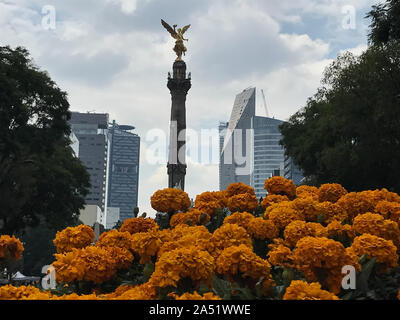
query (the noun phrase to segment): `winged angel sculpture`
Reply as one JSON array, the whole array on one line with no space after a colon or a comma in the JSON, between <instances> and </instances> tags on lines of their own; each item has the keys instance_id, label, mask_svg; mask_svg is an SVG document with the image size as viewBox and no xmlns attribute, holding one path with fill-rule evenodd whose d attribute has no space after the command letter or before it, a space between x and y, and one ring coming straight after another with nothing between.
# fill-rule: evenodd
<instances>
[{"instance_id":1,"label":"winged angel sculpture","mask_svg":"<svg viewBox=\"0 0 400 320\"><path fill-rule=\"evenodd\" d=\"M173 25L173 27L172 27L167 23L163 20L161 18L161 22L164 27L171 35L174 39L176 39L175 47L173 49L177 55L177 57L176 61L182 61L182 53L184 56L187 49L184 45L184 41L188 41L188 39L185 39L183 35L189 29L191 25L190 24L182 28L179 28L176 30L177 25Z\"/></svg>"}]
</instances>

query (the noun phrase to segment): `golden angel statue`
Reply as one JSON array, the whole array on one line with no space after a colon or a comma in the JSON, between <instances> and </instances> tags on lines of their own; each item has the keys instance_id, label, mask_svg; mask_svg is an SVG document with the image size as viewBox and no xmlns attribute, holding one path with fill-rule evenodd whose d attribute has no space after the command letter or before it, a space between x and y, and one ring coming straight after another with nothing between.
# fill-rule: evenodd
<instances>
[{"instance_id":1,"label":"golden angel statue","mask_svg":"<svg viewBox=\"0 0 400 320\"><path fill-rule=\"evenodd\" d=\"M183 35L189 29L191 25L190 24L182 28L179 28L176 30L177 25L173 25L173 27L172 27L167 23L163 20L161 18L161 22L164 27L171 35L176 41L175 47L173 49L177 55L177 57L176 61L181 61L182 59L182 53L184 56L187 49L184 45L184 41L188 41L188 39L185 39Z\"/></svg>"}]
</instances>

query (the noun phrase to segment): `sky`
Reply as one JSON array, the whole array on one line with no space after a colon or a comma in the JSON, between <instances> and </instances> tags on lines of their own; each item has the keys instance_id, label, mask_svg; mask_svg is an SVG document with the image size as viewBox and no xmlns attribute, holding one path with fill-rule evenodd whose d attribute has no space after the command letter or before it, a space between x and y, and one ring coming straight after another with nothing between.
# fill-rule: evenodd
<instances>
[{"instance_id":1,"label":"sky","mask_svg":"<svg viewBox=\"0 0 400 320\"><path fill-rule=\"evenodd\" d=\"M168 180L165 156L155 163L155 148L166 152L170 118L171 98L167 85L167 76L176 57L173 51L174 41L160 23L160 19L179 26L192 25L185 35L190 40L184 43L188 50L184 59L187 65L187 71L192 73L192 86L186 100L187 126L195 140L202 130L216 130L220 121L228 121L236 94L251 86L265 90L269 115L284 121L306 104L307 98L316 93L325 68L341 53L347 50L359 55L367 46L368 20L364 18L371 7L381 1L360 0L120 0L0 0L0 45L23 46L29 50L34 61L42 70L46 70L61 89L67 92L71 111L107 113L118 123L133 125L141 138L139 185L139 213L146 212L151 216L155 213L150 204L150 197L156 190L168 187ZM188 165L185 190L191 198L204 191L218 191L218 163L214 161L201 161L201 154L208 150L208 140L198 139L199 151L188 150ZM266 116L259 89L257 90L256 115ZM164 143L154 139L156 133L165 133Z\"/></svg>"}]
</instances>

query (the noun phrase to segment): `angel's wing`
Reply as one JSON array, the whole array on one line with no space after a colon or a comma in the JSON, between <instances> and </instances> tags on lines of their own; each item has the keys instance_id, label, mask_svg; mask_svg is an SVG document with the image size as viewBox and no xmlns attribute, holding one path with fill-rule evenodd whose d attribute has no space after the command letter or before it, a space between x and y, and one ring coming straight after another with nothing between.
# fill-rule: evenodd
<instances>
[{"instance_id":1,"label":"angel's wing","mask_svg":"<svg viewBox=\"0 0 400 320\"><path fill-rule=\"evenodd\" d=\"M191 25L190 24L182 28L182 34L183 34L189 29Z\"/></svg>"},{"instance_id":2,"label":"angel's wing","mask_svg":"<svg viewBox=\"0 0 400 320\"><path fill-rule=\"evenodd\" d=\"M162 19L161 18L161 22L165 29L170 33L173 38L176 38L177 36L177 34L175 30L167 23Z\"/></svg>"}]
</instances>

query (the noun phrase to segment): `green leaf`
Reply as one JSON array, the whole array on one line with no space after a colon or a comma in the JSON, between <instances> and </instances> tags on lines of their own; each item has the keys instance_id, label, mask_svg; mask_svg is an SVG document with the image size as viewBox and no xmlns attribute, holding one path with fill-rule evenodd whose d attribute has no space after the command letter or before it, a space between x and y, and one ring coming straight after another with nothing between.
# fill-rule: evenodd
<instances>
[{"instance_id":1,"label":"green leaf","mask_svg":"<svg viewBox=\"0 0 400 320\"><path fill-rule=\"evenodd\" d=\"M199 294L203 295L205 293L210 292L210 290L209 286L205 285L207 284L202 283L202 285L201 283L198 289Z\"/></svg>"},{"instance_id":2,"label":"green leaf","mask_svg":"<svg viewBox=\"0 0 400 320\"><path fill-rule=\"evenodd\" d=\"M369 289L368 288L368 281L370 277L376 262L376 258L373 258L363 265L362 268L361 272L357 280L357 291L359 288L362 292L366 293Z\"/></svg>"},{"instance_id":3,"label":"green leaf","mask_svg":"<svg viewBox=\"0 0 400 320\"><path fill-rule=\"evenodd\" d=\"M212 280L213 290L224 300L228 300L231 298L232 290L231 284L230 282L219 278L215 276L214 276Z\"/></svg>"},{"instance_id":4,"label":"green leaf","mask_svg":"<svg viewBox=\"0 0 400 320\"><path fill-rule=\"evenodd\" d=\"M255 298L250 289L249 288L235 287L232 289L235 290L239 292L239 296L241 300L254 300Z\"/></svg>"},{"instance_id":5,"label":"green leaf","mask_svg":"<svg viewBox=\"0 0 400 320\"><path fill-rule=\"evenodd\" d=\"M350 292L346 293L343 297L340 298L343 300L351 300L353 298L354 292Z\"/></svg>"},{"instance_id":6,"label":"green leaf","mask_svg":"<svg viewBox=\"0 0 400 320\"><path fill-rule=\"evenodd\" d=\"M367 258L367 255L365 254L363 254L360 258L358 262L360 262L358 263L362 265L366 262Z\"/></svg>"}]
</instances>

